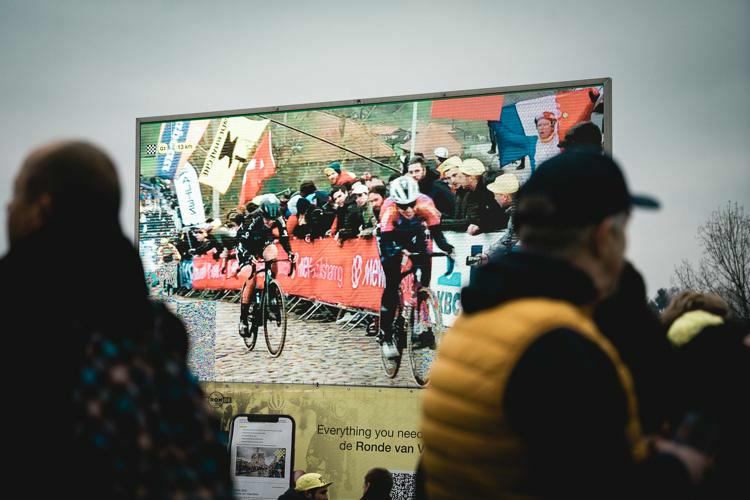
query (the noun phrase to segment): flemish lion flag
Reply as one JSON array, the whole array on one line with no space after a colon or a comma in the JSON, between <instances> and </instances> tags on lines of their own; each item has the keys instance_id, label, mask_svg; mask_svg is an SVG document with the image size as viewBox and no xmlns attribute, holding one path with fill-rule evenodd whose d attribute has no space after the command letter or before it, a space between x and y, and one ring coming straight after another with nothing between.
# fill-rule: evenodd
<instances>
[{"instance_id":1,"label":"flemish lion flag","mask_svg":"<svg viewBox=\"0 0 750 500\"><path fill-rule=\"evenodd\" d=\"M248 201L252 200L261 189L263 181L273 175L276 169L271 146L271 133L270 129L265 133L252 158L245 169L239 201L239 205L243 205Z\"/></svg>"},{"instance_id":2,"label":"flemish lion flag","mask_svg":"<svg viewBox=\"0 0 750 500\"><path fill-rule=\"evenodd\" d=\"M212 187L221 193L225 194L233 178L238 167L247 160L249 153L255 146L267 127L269 120L253 120L243 117L221 118L211 146L209 150L199 177L201 183Z\"/></svg>"}]
</instances>

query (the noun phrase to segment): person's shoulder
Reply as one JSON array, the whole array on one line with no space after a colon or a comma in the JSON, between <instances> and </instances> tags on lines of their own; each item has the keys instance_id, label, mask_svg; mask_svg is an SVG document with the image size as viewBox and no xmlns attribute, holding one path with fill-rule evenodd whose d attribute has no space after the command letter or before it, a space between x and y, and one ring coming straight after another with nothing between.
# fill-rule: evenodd
<instances>
[{"instance_id":1,"label":"person's shoulder","mask_svg":"<svg viewBox=\"0 0 750 500\"><path fill-rule=\"evenodd\" d=\"M418 207L434 207L434 203L433 199L429 196L425 194L419 194L416 201Z\"/></svg>"}]
</instances>

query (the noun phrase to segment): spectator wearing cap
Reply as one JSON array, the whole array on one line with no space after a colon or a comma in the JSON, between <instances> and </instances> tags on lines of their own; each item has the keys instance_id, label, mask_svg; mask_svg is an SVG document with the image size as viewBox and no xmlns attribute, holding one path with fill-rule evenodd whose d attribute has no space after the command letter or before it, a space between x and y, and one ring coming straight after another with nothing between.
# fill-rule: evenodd
<instances>
[{"instance_id":1,"label":"spectator wearing cap","mask_svg":"<svg viewBox=\"0 0 750 500\"><path fill-rule=\"evenodd\" d=\"M434 168L439 168L440 165L449 157L449 153L447 148L443 147L437 147L433 152L435 159L436 164Z\"/></svg>"},{"instance_id":2,"label":"spectator wearing cap","mask_svg":"<svg viewBox=\"0 0 750 500\"><path fill-rule=\"evenodd\" d=\"M305 498L303 492L297 491L296 488L296 484L299 478L305 474L305 470L294 470L292 476L292 486L288 489L280 496L279 495L278 500L304 500Z\"/></svg>"},{"instance_id":3,"label":"spectator wearing cap","mask_svg":"<svg viewBox=\"0 0 750 500\"><path fill-rule=\"evenodd\" d=\"M370 237L377 222L368 198L369 193L367 188L364 184L357 182L352 186L351 195L352 200L345 205L346 213L342 226L334 235L340 246L346 239L352 239L358 237Z\"/></svg>"},{"instance_id":4,"label":"spectator wearing cap","mask_svg":"<svg viewBox=\"0 0 750 500\"><path fill-rule=\"evenodd\" d=\"M295 491L302 493L305 499L310 500L328 500L328 488L333 482L327 482L323 480L321 474L315 473L306 473L298 478L295 484Z\"/></svg>"},{"instance_id":5,"label":"spectator wearing cap","mask_svg":"<svg viewBox=\"0 0 750 500\"><path fill-rule=\"evenodd\" d=\"M439 166L437 170L440 175L440 180L448 186L452 193L456 193L460 185L458 181L459 174L459 170L462 164L461 158L457 156L450 157Z\"/></svg>"},{"instance_id":6,"label":"spectator wearing cap","mask_svg":"<svg viewBox=\"0 0 750 500\"><path fill-rule=\"evenodd\" d=\"M422 401L423 466L428 498L615 498L658 497L698 479L707 466L705 458L693 449L676 443L656 443L657 454L648 448L639 427L636 398L628 370L610 342L600 333L591 318L592 308L614 290L624 261L627 222L633 205L655 205L652 199L631 196L618 165L605 155L565 152L543 165L519 191L517 218L522 249L491 261L462 292L463 313L444 338Z\"/></svg>"},{"instance_id":7,"label":"spectator wearing cap","mask_svg":"<svg viewBox=\"0 0 750 500\"><path fill-rule=\"evenodd\" d=\"M430 197L443 217L449 217L453 214L455 202L454 195L444 183L440 182L437 172L427 167L423 158L415 157L409 164L407 174L413 178L418 182L420 192Z\"/></svg>"},{"instance_id":8,"label":"spectator wearing cap","mask_svg":"<svg viewBox=\"0 0 750 500\"><path fill-rule=\"evenodd\" d=\"M478 159L470 158L464 160L459 168L457 181L461 186L456 193L455 206L452 220L457 221L460 227L465 227L468 234L473 235L496 228L498 221L491 220L491 211L496 205L492 195L486 188L482 177L486 170L484 164Z\"/></svg>"},{"instance_id":9,"label":"spectator wearing cap","mask_svg":"<svg viewBox=\"0 0 750 500\"><path fill-rule=\"evenodd\" d=\"M332 162L324 169L324 173L330 182L332 187L345 187L347 191L356 180L356 177L350 172L342 168L340 162Z\"/></svg>"},{"instance_id":10,"label":"spectator wearing cap","mask_svg":"<svg viewBox=\"0 0 750 500\"><path fill-rule=\"evenodd\" d=\"M545 111L537 116L534 121L537 129L538 137L536 145L535 162L537 166L555 155L559 154L557 128L558 120L554 112Z\"/></svg>"},{"instance_id":11,"label":"spectator wearing cap","mask_svg":"<svg viewBox=\"0 0 750 500\"><path fill-rule=\"evenodd\" d=\"M599 128L593 123L589 121L585 121L577 124L569 129L566 133L563 141L559 142L558 147L562 150L584 147L591 148L598 151L603 151L602 140L602 134Z\"/></svg>"},{"instance_id":12,"label":"spectator wearing cap","mask_svg":"<svg viewBox=\"0 0 750 500\"><path fill-rule=\"evenodd\" d=\"M505 224L506 232L496 241L490 245L486 252L479 254L479 261L481 265L485 265L491 256L496 255L502 252L509 252L516 244L518 240L517 232L513 228L512 220L516 205L515 198L517 192L520 186L518 178L512 173L506 173L499 176L491 183L487 185L487 190L493 194L496 204L503 212L502 217Z\"/></svg>"},{"instance_id":13,"label":"spectator wearing cap","mask_svg":"<svg viewBox=\"0 0 750 500\"><path fill-rule=\"evenodd\" d=\"M380 221L380 211L384 201L387 197L387 188L383 185L378 185L370 187L369 192L368 199L372 207L376 220Z\"/></svg>"}]
</instances>

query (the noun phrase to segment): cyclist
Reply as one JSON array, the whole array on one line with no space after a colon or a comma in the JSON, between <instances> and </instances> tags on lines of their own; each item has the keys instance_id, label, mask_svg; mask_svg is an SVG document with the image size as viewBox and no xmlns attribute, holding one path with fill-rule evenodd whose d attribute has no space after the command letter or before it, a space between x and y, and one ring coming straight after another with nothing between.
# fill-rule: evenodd
<instances>
[{"instance_id":1,"label":"cyclist","mask_svg":"<svg viewBox=\"0 0 750 500\"><path fill-rule=\"evenodd\" d=\"M280 202L274 194L267 194L259 197L257 209L246 216L237 230L237 255L239 262L238 270L247 265L251 265L251 271L246 280L246 284L241 299L240 322L240 335L245 336L253 336L257 331L257 322L251 321L250 309L252 299L256 284L255 279L256 273L255 262L261 259L268 261L278 258L278 250L274 243L276 236L273 231L278 230L278 238L281 245L288 255L291 262L295 262L291 247L285 221L280 213ZM277 264L273 263L271 269L274 277L277 271ZM254 307L253 316L259 312Z\"/></svg>"},{"instance_id":2,"label":"cyclist","mask_svg":"<svg viewBox=\"0 0 750 500\"><path fill-rule=\"evenodd\" d=\"M398 301L398 292L401 280L401 263L403 255L419 254L411 256L412 265L417 267L420 272L420 284L425 287L429 286L431 271L431 260L428 254L428 235L444 251L453 257L454 247L448 243L439 227L441 216L430 197L420 193L418 182L406 174L395 179L390 184L390 195L384 202L381 209L379 246L386 284L381 301L380 326L382 330L382 347L386 357L395 358L400 354L393 340L393 328L394 316ZM425 346L434 345L434 339L427 333L414 341Z\"/></svg>"}]
</instances>

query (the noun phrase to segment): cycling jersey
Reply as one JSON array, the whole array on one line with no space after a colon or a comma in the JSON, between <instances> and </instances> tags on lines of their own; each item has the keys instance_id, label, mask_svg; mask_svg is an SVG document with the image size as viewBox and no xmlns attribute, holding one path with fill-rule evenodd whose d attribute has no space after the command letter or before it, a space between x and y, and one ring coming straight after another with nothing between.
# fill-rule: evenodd
<instances>
[{"instance_id":1,"label":"cycling jersey","mask_svg":"<svg viewBox=\"0 0 750 500\"><path fill-rule=\"evenodd\" d=\"M415 201L414 216L408 219L401 215L395 202L390 198L385 200L381 209L380 230L381 234L380 241L381 258L389 258L399 253L404 249L414 252L426 252L427 228L429 228L432 238L439 247L447 252L453 251L451 246L447 242L438 227L441 220L441 215L430 198L426 195L420 194Z\"/></svg>"},{"instance_id":2,"label":"cycling jersey","mask_svg":"<svg viewBox=\"0 0 750 500\"><path fill-rule=\"evenodd\" d=\"M418 195L414 209L415 214L414 218L417 218L425 222L427 226L434 226L440 224L441 219L441 215L435 206L431 198L423 194ZM404 222L410 220L402 217L395 202L391 198L387 198L383 203L381 210L380 228L382 232L387 232L395 230L397 226Z\"/></svg>"},{"instance_id":3,"label":"cycling jersey","mask_svg":"<svg viewBox=\"0 0 750 500\"><path fill-rule=\"evenodd\" d=\"M273 243L276 238L274 233L274 229L278 230L278 235L279 241L288 255L292 253L285 221L282 216L275 219L273 224L270 228L265 225L263 217L259 211L255 211L247 216L240 225L237 231L237 248L238 258L241 266L246 264L250 261L252 257L261 257L265 247Z\"/></svg>"}]
</instances>

